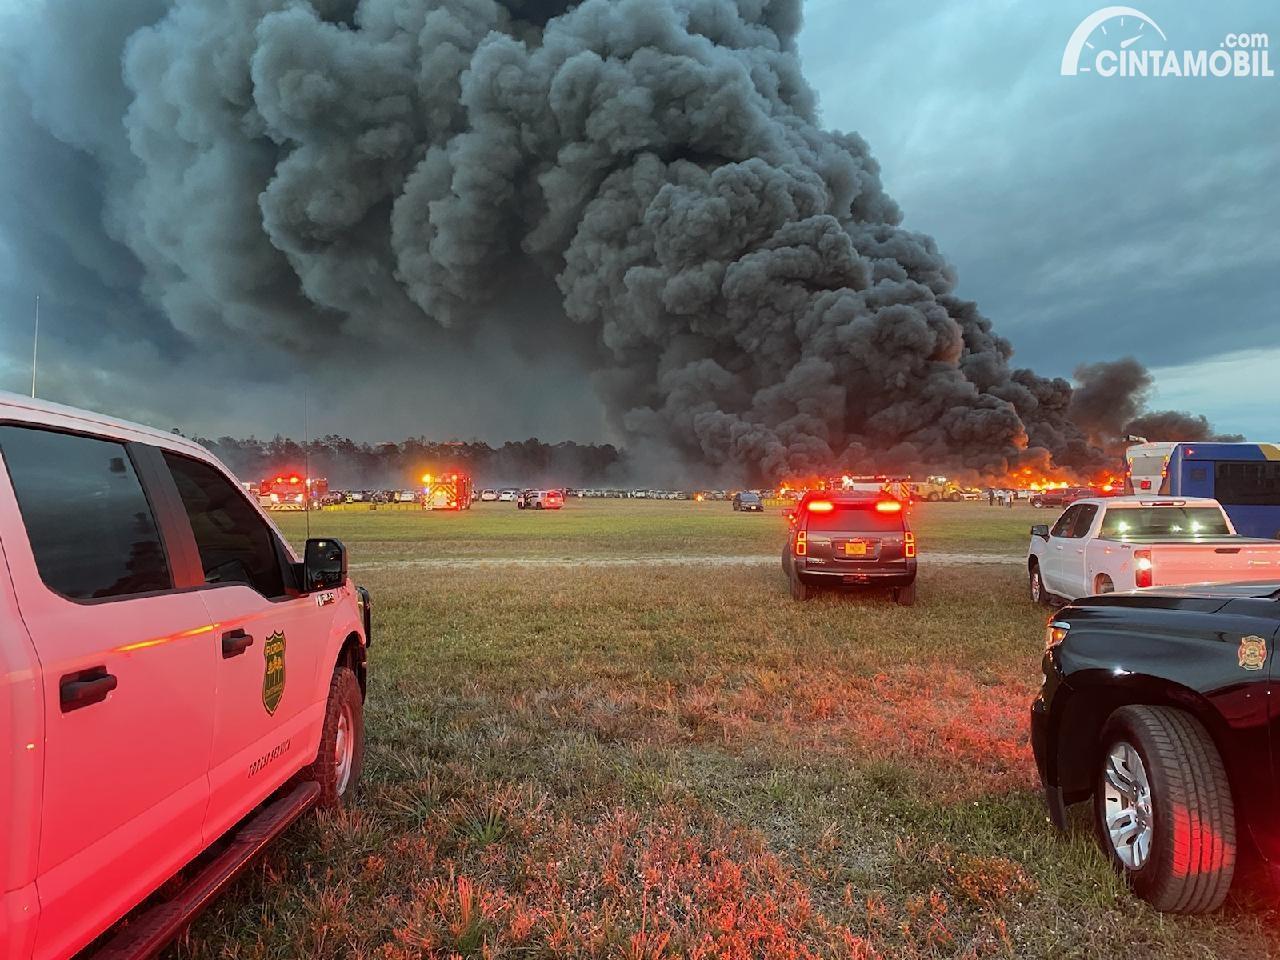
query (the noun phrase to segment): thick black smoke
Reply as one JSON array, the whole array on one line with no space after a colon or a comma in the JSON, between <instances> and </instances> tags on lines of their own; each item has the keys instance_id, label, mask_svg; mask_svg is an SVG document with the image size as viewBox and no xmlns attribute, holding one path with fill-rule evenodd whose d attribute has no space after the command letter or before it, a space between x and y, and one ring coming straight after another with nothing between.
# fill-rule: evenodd
<instances>
[{"instance_id":1,"label":"thick black smoke","mask_svg":"<svg viewBox=\"0 0 1280 960\"><path fill-rule=\"evenodd\" d=\"M801 0L173 0L162 18L130 35L123 51L125 144L87 142L101 157L108 223L143 265L148 297L188 339L263 341L304 353L388 333L440 352L499 324L514 343L568 343L627 448L762 478L800 470L942 467L994 474L1028 461L1084 470L1103 458L1092 406L1066 383L1010 367L1011 348L972 303L954 297L955 275L930 238L906 229L863 139L822 129L795 51ZM100 19L107 4L65 1L50 6Z\"/></svg>"},{"instance_id":2,"label":"thick black smoke","mask_svg":"<svg viewBox=\"0 0 1280 960\"><path fill-rule=\"evenodd\" d=\"M1077 383L1067 412L1074 423L1082 429L1093 447L1109 452L1123 447L1128 436L1159 440L1196 442L1212 440L1235 441L1244 439L1240 436L1217 434L1205 417L1176 411L1146 411L1147 402L1154 385L1153 376L1134 358L1125 358L1117 361L1085 364L1074 372Z\"/></svg>"}]
</instances>

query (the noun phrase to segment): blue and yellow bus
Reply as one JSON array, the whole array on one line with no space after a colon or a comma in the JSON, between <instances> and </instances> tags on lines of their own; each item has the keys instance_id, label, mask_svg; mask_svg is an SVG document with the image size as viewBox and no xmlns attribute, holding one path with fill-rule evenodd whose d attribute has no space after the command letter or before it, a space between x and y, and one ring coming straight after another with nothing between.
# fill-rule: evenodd
<instances>
[{"instance_id":1,"label":"blue and yellow bus","mask_svg":"<svg viewBox=\"0 0 1280 960\"><path fill-rule=\"evenodd\" d=\"M1207 443L1141 443L1126 449L1126 491L1140 495L1148 492L1164 496L1211 497L1221 503L1239 533L1252 537L1280 538L1280 445L1269 443Z\"/></svg>"}]
</instances>

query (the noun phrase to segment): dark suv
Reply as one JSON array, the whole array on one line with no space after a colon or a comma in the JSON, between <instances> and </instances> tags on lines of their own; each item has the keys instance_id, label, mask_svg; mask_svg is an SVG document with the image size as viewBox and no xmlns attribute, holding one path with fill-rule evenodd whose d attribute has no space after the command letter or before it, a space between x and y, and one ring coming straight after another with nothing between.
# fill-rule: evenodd
<instances>
[{"instance_id":1,"label":"dark suv","mask_svg":"<svg viewBox=\"0 0 1280 960\"><path fill-rule=\"evenodd\" d=\"M763 512L764 507L760 496L754 492L744 491L735 494L732 500L732 507L734 511L753 512Z\"/></svg>"},{"instance_id":2,"label":"dark suv","mask_svg":"<svg viewBox=\"0 0 1280 960\"><path fill-rule=\"evenodd\" d=\"M789 535L782 554L782 567L789 580L792 599L807 600L818 587L841 588L879 585L892 588L895 601L907 607L916 600L917 546L903 502L886 496L807 494L792 513Z\"/></svg>"}]
</instances>

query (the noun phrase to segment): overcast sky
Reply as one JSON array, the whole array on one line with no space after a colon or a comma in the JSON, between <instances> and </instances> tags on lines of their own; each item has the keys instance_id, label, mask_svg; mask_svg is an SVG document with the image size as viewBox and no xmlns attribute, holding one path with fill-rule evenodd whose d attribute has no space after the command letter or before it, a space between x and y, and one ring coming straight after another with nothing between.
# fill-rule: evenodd
<instances>
[{"instance_id":1,"label":"overcast sky","mask_svg":"<svg viewBox=\"0 0 1280 960\"><path fill-rule=\"evenodd\" d=\"M820 93L826 124L860 131L881 161L886 188L902 204L908 225L934 235L959 272L961 294L976 300L1018 351L1015 359L1045 375L1068 375L1081 362L1133 354L1157 373L1158 404L1204 412L1221 429L1263 439L1279 436L1280 364L1280 79L1109 78L1059 76L1063 47L1078 23L1102 3L977 0L948 4L915 0L809 0L801 46L808 77ZM1228 31L1266 32L1280 42L1280 6L1267 0L1227 0L1221 4L1158 0L1136 4L1165 31L1170 49L1216 49Z\"/></svg>"},{"instance_id":2,"label":"overcast sky","mask_svg":"<svg viewBox=\"0 0 1280 960\"><path fill-rule=\"evenodd\" d=\"M849 0L808 0L801 50L808 79L819 93L825 125L861 133L881 163L884 182L912 228L932 234L959 271L961 295L975 300L1016 348L1016 361L1043 374L1069 376L1078 363L1133 355L1157 372L1157 405L1203 412L1221 429L1268 440L1280 437L1273 415L1280 398L1280 311L1280 79L1112 79L1059 76L1062 47L1096 2ZM207 357L183 348L174 336L146 337L156 318L129 298L138 268L120 247L85 230L73 246L79 276L50 290L39 265L69 255L42 232L41 221L67 210L100 217L86 184L101 176L82 155L46 151L28 117L0 116L6 163L41 172L39 180L0 177L0 388L29 390L31 297L43 288L42 374L46 396L205 434L299 432L301 418L280 409L294 378L281 359L258 349ZM482 339L451 366L476 365L479 380L461 414L438 429L486 437L599 438L604 428L588 391L539 390L540 376L561 382L572 370L544 353L530 369L528 356ZM393 344L369 344L366 355L350 358L359 383L344 385L344 410L320 409L317 430L344 431L372 440L421 432L421 410L457 402L457 382L420 377ZM1230 0L1217 4L1144 0L1140 8L1162 27L1171 48L1216 49L1228 30L1265 32L1280 40L1280 6L1268 0ZM60 54L105 85L118 65L79 52L110 47L109 38L69 34ZM53 83L60 72L4 78L0 62L0 108L14 110L14 84ZM84 337L84 326L67 318L102 312L101 336ZM113 134L85 128L58 134L75 143ZM40 215L17 193L46 190ZM314 372L315 396L341 370Z\"/></svg>"}]
</instances>

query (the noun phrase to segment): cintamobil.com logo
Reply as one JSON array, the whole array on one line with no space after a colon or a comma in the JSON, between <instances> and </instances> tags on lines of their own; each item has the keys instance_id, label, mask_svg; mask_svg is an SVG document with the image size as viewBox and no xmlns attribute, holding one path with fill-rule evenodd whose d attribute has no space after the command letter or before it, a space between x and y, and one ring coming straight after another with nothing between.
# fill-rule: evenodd
<instances>
[{"instance_id":1,"label":"cintamobil.com logo","mask_svg":"<svg viewBox=\"0 0 1280 960\"><path fill-rule=\"evenodd\" d=\"M1262 32L1228 32L1214 49L1174 49L1169 47L1167 35L1152 18L1130 6L1110 6L1090 14L1076 27L1068 41L1061 62L1061 76L1092 74L1102 77L1190 77L1195 78L1274 77L1275 73L1269 62L1269 34Z\"/></svg>"}]
</instances>

